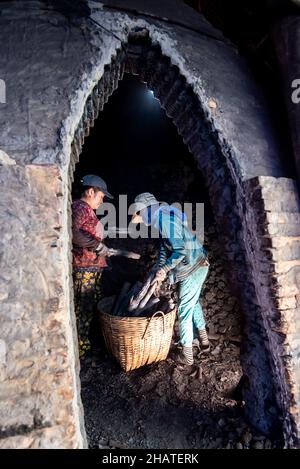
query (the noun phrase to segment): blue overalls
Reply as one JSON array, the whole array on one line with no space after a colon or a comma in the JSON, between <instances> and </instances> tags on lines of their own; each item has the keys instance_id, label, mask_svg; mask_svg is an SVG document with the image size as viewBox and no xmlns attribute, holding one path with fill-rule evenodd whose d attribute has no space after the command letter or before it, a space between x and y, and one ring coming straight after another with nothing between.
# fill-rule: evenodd
<instances>
[{"instance_id":1,"label":"blue overalls","mask_svg":"<svg viewBox=\"0 0 300 469\"><path fill-rule=\"evenodd\" d=\"M178 311L180 343L191 348L195 329L201 329L205 328L205 321L200 301L201 290L208 273L209 267L208 260L199 267L199 260L202 261L207 258L207 253L197 238L187 226L185 215L177 209L168 205L164 205L151 212L151 222L161 235L161 240L160 253L158 265L168 273L170 283L179 283L179 300Z\"/></svg>"}]
</instances>

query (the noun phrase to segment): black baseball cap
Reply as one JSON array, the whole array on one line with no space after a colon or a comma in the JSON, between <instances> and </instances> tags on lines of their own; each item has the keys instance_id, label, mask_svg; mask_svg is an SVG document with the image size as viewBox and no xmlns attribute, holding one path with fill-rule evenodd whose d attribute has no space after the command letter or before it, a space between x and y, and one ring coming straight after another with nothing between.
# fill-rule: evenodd
<instances>
[{"instance_id":1,"label":"black baseball cap","mask_svg":"<svg viewBox=\"0 0 300 469\"><path fill-rule=\"evenodd\" d=\"M80 181L83 186L87 186L98 187L108 198L112 199L114 198L108 191L106 182L100 177L96 175L85 175Z\"/></svg>"}]
</instances>

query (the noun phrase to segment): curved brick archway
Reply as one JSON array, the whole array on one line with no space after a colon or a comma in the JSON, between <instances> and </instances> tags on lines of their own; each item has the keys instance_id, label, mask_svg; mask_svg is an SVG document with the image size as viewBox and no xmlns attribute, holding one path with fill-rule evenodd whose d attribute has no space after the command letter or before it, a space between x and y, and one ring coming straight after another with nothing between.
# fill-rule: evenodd
<instances>
[{"instance_id":1,"label":"curved brick archway","mask_svg":"<svg viewBox=\"0 0 300 469\"><path fill-rule=\"evenodd\" d=\"M80 155L83 142L98 115L122 78L124 73L136 74L155 93L167 115L172 119L184 141L196 160L204 176L227 258L227 270L234 293L239 297L244 314L244 339L241 358L244 374L244 396L246 403L246 414L251 423L267 434L283 433L287 445L294 445L297 440L296 420L292 410L294 399L292 388L294 382L286 380L286 349L282 339L286 329L280 327L283 323L280 305L284 303L284 291L277 277L274 263L278 259L272 257L273 235L270 217L276 225L280 216L293 223L298 205L297 199L281 204L282 197L288 190L292 194L297 191L294 181L284 178L260 177L243 182L229 149L221 148L220 137L206 118L198 98L177 67L172 65L170 59L162 54L160 47L152 45L146 30L131 33L128 43L112 57L111 63L105 67L104 73L87 100L82 118L75 133L69 170L71 180ZM279 225L279 238L286 238ZM286 291L287 303L290 293ZM276 300L276 291L281 292ZM271 191L278 197L276 201Z\"/></svg>"}]
</instances>

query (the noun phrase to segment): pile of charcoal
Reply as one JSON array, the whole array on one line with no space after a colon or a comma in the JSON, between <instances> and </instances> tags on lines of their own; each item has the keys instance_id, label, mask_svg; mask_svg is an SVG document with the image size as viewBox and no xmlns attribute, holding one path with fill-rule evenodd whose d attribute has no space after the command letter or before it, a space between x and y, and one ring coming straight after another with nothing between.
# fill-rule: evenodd
<instances>
[{"instance_id":1,"label":"pile of charcoal","mask_svg":"<svg viewBox=\"0 0 300 469\"><path fill-rule=\"evenodd\" d=\"M160 311L166 313L173 310L175 306L175 302L172 296L172 291L156 280L154 274L150 273L144 283L138 281L133 285L128 282L125 282L120 293L116 298L110 314L122 317L136 317L143 316L148 317L152 316L155 312Z\"/></svg>"}]
</instances>

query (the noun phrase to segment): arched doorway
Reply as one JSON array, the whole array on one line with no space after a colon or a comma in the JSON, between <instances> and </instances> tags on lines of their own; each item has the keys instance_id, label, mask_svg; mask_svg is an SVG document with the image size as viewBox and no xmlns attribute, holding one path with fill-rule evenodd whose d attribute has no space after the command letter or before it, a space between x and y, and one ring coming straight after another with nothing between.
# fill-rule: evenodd
<instances>
[{"instance_id":1,"label":"arched doorway","mask_svg":"<svg viewBox=\"0 0 300 469\"><path fill-rule=\"evenodd\" d=\"M237 162L232 157L230 150L220 139L220 132L216 132L201 106L199 99L184 77L180 75L179 69L171 64L170 59L162 54L159 46L153 46L147 36L147 30L131 34L126 50L120 50L112 59L111 64L106 66L103 77L96 86L87 101L83 117L77 129L72 147L72 154L70 170L71 177L79 157L84 137L89 134L89 128L122 77L125 70L137 76L151 88L160 101L167 114L173 121L203 174L209 194L215 218L221 232L221 237L227 259L227 267L233 291L239 298L244 314L245 332L241 357L244 374L244 382L243 391L246 404L246 414L251 423L265 433L277 432L279 427L289 433L294 424L288 417L282 426L282 418L291 402L287 395L286 384L280 379L283 363L276 347L271 345L274 329L269 327L268 313L275 308L268 293L269 287L261 283L260 274L265 275L261 265L265 261L256 257L261 250L260 241L256 236L256 217L265 217L263 204L254 204L250 197L252 192L261 191L263 185L268 185L268 178L254 178L245 184L242 179ZM209 105L214 109L218 104L212 99Z\"/></svg>"},{"instance_id":2,"label":"arched doorway","mask_svg":"<svg viewBox=\"0 0 300 469\"><path fill-rule=\"evenodd\" d=\"M115 224L122 236L115 239L112 228L105 240L107 246L139 252L142 256L138 262L118 257L109 259L113 269L102 272L101 290L104 297L119 293L124 283L143 279L158 257L158 240L149 238L131 238L127 231L127 210L137 193L150 190L160 201L181 204L189 218L189 226L196 228L196 215L198 219L197 236L205 235L205 246L209 251L210 271L205 286L202 303L208 323L212 348L210 356L201 355L196 341L194 347L195 365L184 370L177 367L174 361L178 338L178 323L175 324L174 339L167 361L125 374L107 354L99 336L96 340L99 329L97 321L93 322L91 334L93 341L92 353L81 361L81 394L85 412L85 421L90 446L94 448L111 445L115 447L194 448L235 446L239 437L234 428L245 433L247 425L242 416L243 408L242 397L235 391L242 375L239 353L241 322L238 300L230 293L222 249L204 181L196 163L179 136L174 125L162 110L159 102L147 87L131 74L125 74L117 89L109 99L86 140L75 173L74 189L79 186L80 178L86 174L99 174L107 181L109 189L116 197L112 202L118 211ZM172 296L177 303L177 287L165 284L163 290L166 296ZM123 209L122 194L128 202L120 221L119 212ZM202 229L201 213L204 207L204 225Z\"/></svg>"}]
</instances>

